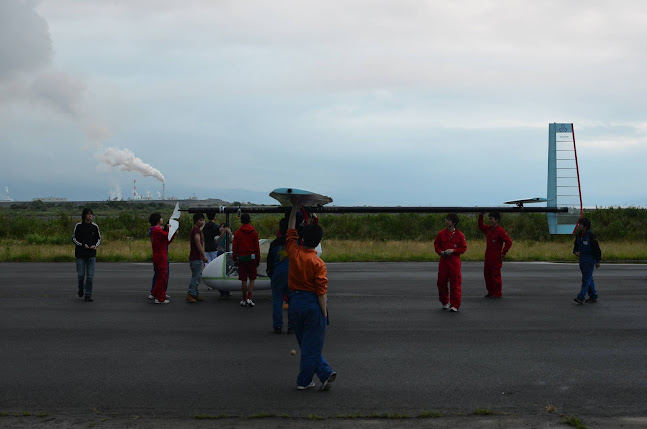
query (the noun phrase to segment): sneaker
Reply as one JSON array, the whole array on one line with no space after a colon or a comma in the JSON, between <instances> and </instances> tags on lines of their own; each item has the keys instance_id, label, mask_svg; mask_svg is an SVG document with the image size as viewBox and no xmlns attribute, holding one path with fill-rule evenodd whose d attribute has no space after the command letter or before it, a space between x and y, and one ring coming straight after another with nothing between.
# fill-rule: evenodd
<instances>
[{"instance_id":1,"label":"sneaker","mask_svg":"<svg viewBox=\"0 0 647 429\"><path fill-rule=\"evenodd\" d=\"M85 296L84 301L85 302L93 302L93 298L92 300L91 296Z\"/></svg>"},{"instance_id":2,"label":"sneaker","mask_svg":"<svg viewBox=\"0 0 647 429\"><path fill-rule=\"evenodd\" d=\"M287 331L287 333L288 335L293 334L293 330L292 328L288 328Z\"/></svg>"},{"instance_id":3,"label":"sneaker","mask_svg":"<svg viewBox=\"0 0 647 429\"><path fill-rule=\"evenodd\" d=\"M443 310L446 310L450 308L450 304L448 302L447 304L443 304L442 307Z\"/></svg>"},{"instance_id":4,"label":"sneaker","mask_svg":"<svg viewBox=\"0 0 647 429\"><path fill-rule=\"evenodd\" d=\"M204 298L200 297L201 296L197 296L193 298L198 302L202 302L205 301Z\"/></svg>"},{"instance_id":5,"label":"sneaker","mask_svg":"<svg viewBox=\"0 0 647 429\"><path fill-rule=\"evenodd\" d=\"M297 389L300 390L305 390L314 387L315 385L314 381L312 381L309 385L305 386L301 386L297 385Z\"/></svg>"},{"instance_id":6,"label":"sneaker","mask_svg":"<svg viewBox=\"0 0 647 429\"><path fill-rule=\"evenodd\" d=\"M189 303L195 303L198 301L189 293L187 293L186 300Z\"/></svg>"},{"instance_id":7,"label":"sneaker","mask_svg":"<svg viewBox=\"0 0 647 429\"><path fill-rule=\"evenodd\" d=\"M279 327L275 328L274 327L273 332L276 334L282 334L282 328L277 328Z\"/></svg>"},{"instance_id":8,"label":"sneaker","mask_svg":"<svg viewBox=\"0 0 647 429\"><path fill-rule=\"evenodd\" d=\"M326 391L330 390L335 379L337 374L335 373L337 372L332 372L331 374L325 382L321 385L320 390L325 391Z\"/></svg>"},{"instance_id":9,"label":"sneaker","mask_svg":"<svg viewBox=\"0 0 647 429\"><path fill-rule=\"evenodd\" d=\"M78 287L78 297L83 297L84 295L84 288L82 287Z\"/></svg>"},{"instance_id":10,"label":"sneaker","mask_svg":"<svg viewBox=\"0 0 647 429\"><path fill-rule=\"evenodd\" d=\"M574 298L574 301L579 304L583 304L584 302L584 300L578 297Z\"/></svg>"},{"instance_id":11,"label":"sneaker","mask_svg":"<svg viewBox=\"0 0 647 429\"><path fill-rule=\"evenodd\" d=\"M247 299L246 303L248 307L254 307L255 305L255 304L251 299Z\"/></svg>"},{"instance_id":12,"label":"sneaker","mask_svg":"<svg viewBox=\"0 0 647 429\"><path fill-rule=\"evenodd\" d=\"M153 295L151 294L149 294L148 298L149 300L153 300L155 299Z\"/></svg>"},{"instance_id":13,"label":"sneaker","mask_svg":"<svg viewBox=\"0 0 647 429\"><path fill-rule=\"evenodd\" d=\"M154 302L156 304L168 304L171 302L167 299L163 300L165 301L160 301L157 299L155 299Z\"/></svg>"},{"instance_id":14,"label":"sneaker","mask_svg":"<svg viewBox=\"0 0 647 429\"><path fill-rule=\"evenodd\" d=\"M450 307L450 312L456 312L459 310L455 307Z\"/></svg>"},{"instance_id":15,"label":"sneaker","mask_svg":"<svg viewBox=\"0 0 647 429\"><path fill-rule=\"evenodd\" d=\"M589 298L584 301L587 303L596 303L598 301L597 298Z\"/></svg>"},{"instance_id":16,"label":"sneaker","mask_svg":"<svg viewBox=\"0 0 647 429\"><path fill-rule=\"evenodd\" d=\"M240 302L240 306L242 307L246 307L247 305L247 304L246 300L241 300Z\"/></svg>"}]
</instances>

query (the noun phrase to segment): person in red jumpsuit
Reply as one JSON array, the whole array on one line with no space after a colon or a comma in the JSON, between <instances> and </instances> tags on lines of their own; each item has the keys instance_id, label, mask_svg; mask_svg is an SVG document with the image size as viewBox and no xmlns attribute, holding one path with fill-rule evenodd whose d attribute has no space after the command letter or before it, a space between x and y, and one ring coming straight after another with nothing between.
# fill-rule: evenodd
<instances>
[{"instance_id":1,"label":"person in red jumpsuit","mask_svg":"<svg viewBox=\"0 0 647 429\"><path fill-rule=\"evenodd\" d=\"M166 293L169 273L168 246L175 237L175 235L168 241L169 227L168 223L166 230L162 228L163 220L159 213L154 213L150 215L149 220L151 227L149 232L152 246L154 271L155 271L155 282L151 294L154 300L155 304L167 304L170 302Z\"/></svg>"},{"instance_id":2,"label":"person in red jumpsuit","mask_svg":"<svg viewBox=\"0 0 647 429\"><path fill-rule=\"evenodd\" d=\"M239 280L241 280L242 299L240 303L241 307L254 307L255 305L252 299L252 295L258 267L261 259L258 233L251 224L251 218L249 214L245 213L241 215L241 227L235 231L234 236L232 252L233 261L238 265ZM249 287L246 285L249 278Z\"/></svg>"},{"instance_id":3,"label":"person in red jumpsuit","mask_svg":"<svg viewBox=\"0 0 647 429\"><path fill-rule=\"evenodd\" d=\"M502 259L510 249L512 245L512 241L504 229L499 224L501 215L497 212L489 212L489 225L487 226L483 223L484 213L479 213L478 224L478 228L486 234L487 240L484 263L484 274L487 291L485 298L493 298L497 299L502 297L502 280L501 275Z\"/></svg>"},{"instance_id":4,"label":"person in red jumpsuit","mask_svg":"<svg viewBox=\"0 0 647 429\"><path fill-rule=\"evenodd\" d=\"M445 220L445 228L438 233L434 242L434 247L436 252L440 257L437 282L439 297L443 310L449 309L452 312L457 312L461 305L462 280L460 255L464 253L467 249L466 241L464 235L456 227L459 222L458 216L454 213L449 213Z\"/></svg>"}]
</instances>

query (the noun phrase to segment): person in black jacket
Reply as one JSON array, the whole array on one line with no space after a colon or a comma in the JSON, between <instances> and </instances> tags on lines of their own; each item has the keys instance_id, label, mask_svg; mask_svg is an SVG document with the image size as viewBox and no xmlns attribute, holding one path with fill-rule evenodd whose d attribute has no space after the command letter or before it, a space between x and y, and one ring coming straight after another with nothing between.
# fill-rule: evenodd
<instances>
[{"instance_id":1,"label":"person in black jacket","mask_svg":"<svg viewBox=\"0 0 647 429\"><path fill-rule=\"evenodd\" d=\"M101 239L99 228L93 221L93 211L89 208L84 208L82 212L82 222L76 224L74 230L72 239L76 246L75 253L78 281L78 297L84 297L85 302L92 302L93 281L96 259L96 249L100 245Z\"/></svg>"},{"instance_id":2,"label":"person in black jacket","mask_svg":"<svg viewBox=\"0 0 647 429\"><path fill-rule=\"evenodd\" d=\"M590 230L591 226L591 221L587 218L581 218L579 222L574 244L573 252L579 259L579 264L582 275L581 289L574 301L580 304L597 302L598 297L593 278L593 274L594 268L599 268L601 259L601 251L595 234ZM588 292L589 298L584 300Z\"/></svg>"}]
</instances>

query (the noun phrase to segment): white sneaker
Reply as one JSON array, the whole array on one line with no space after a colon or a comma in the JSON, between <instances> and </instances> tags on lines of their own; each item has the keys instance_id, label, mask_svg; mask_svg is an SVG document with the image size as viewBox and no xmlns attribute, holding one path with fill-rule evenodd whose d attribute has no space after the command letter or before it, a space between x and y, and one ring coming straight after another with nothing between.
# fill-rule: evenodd
<instances>
[{"instance_id":1,"label":"white sneaker","mask_svg":"<svg viewBox=\"0 0 647 429\"><path fill-rule=\"evenodd\" d=\"M450 312L457 312L458 310L457 308L453 307L451 307L450 310Z\"/></svg>"},{"instance_id":2,"label":"white sneaker","mask_svg":"<svg viewBox=\"0 0 647 429\"><path fill-rule=\"evenodd\" d=\"M167 299L163 301L164 302L157 300L159 299L155 299L154 303L157 304L168 304L171 302Z\"/></svg>"},{"instance_id":3,"label":"white sneaker","mask_svg":"<svg viewBox=\"0 0 647 429\"><path fill-rule=\"evenodd\" d=\"M448 303L443 305L442 304L442 309L445 310L449 309L450 308L450 304Z\"/></svg>"},{"instance_id":4,"label":"white sneaker","mask_svg":"<svg viewBox=\"0 0 647 429\"><path fill-rule=\"evenodd\" d=\"M301 386L297 385L297 389L300 390L305 390L314 387L315 385L314 381L313 381L307 386Z\"/></svg>"},{"instance_id":5,"label":"white sneaker","mask_svg":"<svg viewBox=\"0 0 647 429\"><path fill-rule=\"evenodd\" d=\"M149 294L148 299L151 300L155 299L153 295L151 294ZM170 298L171 296L167 294L166 297L166 298Z\"/></svg>"},{"instance_id":6,"label":"white sneaker","mask_svg":"<svg viewBox=\"0 0 647 429\"><path fill-rule=\"evenodd\" d=\"M240 306L242 307L246 307L247 306L247 302L245 300L241 300L240 302Z\"/></svg>"},{"instance_id":7,"label":"white sneaker","mask_svg":"<svg viewBox=\"0 0 647 429\"><path fill-rule=\"evenodd\" d=\"M321 385L320 390L324 391L328 391L332 387L332 383L333 383L335 379L337 374L336 372L332 372L331 374L325 382Z\"/></svg>"},{"instance_id":8,"label":"white sneaker","mask_svg":"<svg viewBox=\"0 0 647 429\"><path fill-rule=\"evenodd\" d=\"M255 305L255 304L251 299L247 299L246 303L248 307L254 307Z\"/></svg>"}]
</instances>

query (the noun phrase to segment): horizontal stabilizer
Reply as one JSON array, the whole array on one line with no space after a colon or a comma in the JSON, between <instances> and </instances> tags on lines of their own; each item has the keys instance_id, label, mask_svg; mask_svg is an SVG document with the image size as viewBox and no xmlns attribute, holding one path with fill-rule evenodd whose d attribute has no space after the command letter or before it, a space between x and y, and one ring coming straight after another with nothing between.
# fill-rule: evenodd
<instances>
[{"instance_id":1,"label":"horizontal stabilizer","mask_svg":"<svg viewBox=\"0 0 647 429\"><path fill-rule=\"evenodd\" d=\"M524 204L529 203L536 203L545 202L549 201L545 198L537 197L533 197L535 198L529 198L514 200L504 202L504 204L513 204L518 206L519 207L523 207Z\"/></svg>"}]
</instances>

